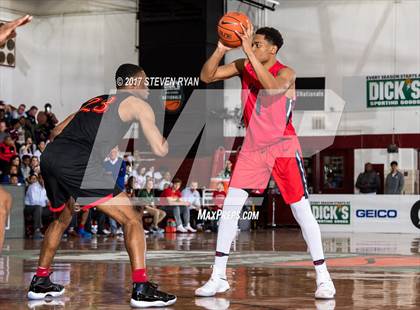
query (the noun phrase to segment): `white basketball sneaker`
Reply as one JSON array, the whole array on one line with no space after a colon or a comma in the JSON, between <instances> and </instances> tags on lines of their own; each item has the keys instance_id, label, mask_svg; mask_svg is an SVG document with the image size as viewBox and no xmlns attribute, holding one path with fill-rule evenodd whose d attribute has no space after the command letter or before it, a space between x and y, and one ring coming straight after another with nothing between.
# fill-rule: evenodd
<instances>
[{"instance_id":1,"label":"white basketball sneaker","mask_svg":"<svg viewBox=\"0 0 420 310\"><path fill-rule=\"evenodd\" d=\"M230 289L229 283L228 283L227 279L223 278L220 276L216 274L212 274L211 278L201 287L195 290L195 294L196 296L207 297L213 296L217 293L221 293L226 291Z\"/></svg>"},{"instance_id":2,"label":"white basketball sneaker","mask_svg":"<svg viewBox=\"0 0 420 310\"><path fill-rule=\"evenodd\" d=\"M318 299L333 299L336 293L336 290L334 286L333 282L329 276L328 275L328 279L323 277L322 279L317 278L317 289L315 293L315 298Z\"/></svg>"}]
</instances>

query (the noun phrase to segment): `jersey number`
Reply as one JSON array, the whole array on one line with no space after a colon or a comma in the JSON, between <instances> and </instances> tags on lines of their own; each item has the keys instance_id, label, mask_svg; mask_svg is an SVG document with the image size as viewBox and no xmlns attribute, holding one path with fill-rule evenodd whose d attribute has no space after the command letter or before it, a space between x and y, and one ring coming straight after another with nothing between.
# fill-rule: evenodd
<instances>
[{"instance_id":1,"label":"jersey number","mask_svg":"<svg viewBox=\"0 0 420 310\"><path fill-rule=\"evenodd\" d=\"M87 102L85 106L84 106L79 110L82 112L92 112L100 114L105 113L108 109L110 104L114 103L116 99L115 95L106 99L104 99L100 97L96 97L91 99Z\"/></svg>"}]
</instances>

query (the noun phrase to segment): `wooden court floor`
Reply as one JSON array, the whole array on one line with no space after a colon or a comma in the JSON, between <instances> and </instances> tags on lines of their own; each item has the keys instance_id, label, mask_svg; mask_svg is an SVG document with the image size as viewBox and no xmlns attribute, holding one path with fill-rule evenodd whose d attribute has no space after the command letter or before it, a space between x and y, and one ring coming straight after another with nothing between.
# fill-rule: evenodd
<instances>
[{"instance_id":1,"label":"wooden court floor","mask_svg":"<svg viewBox=\"0 0 420 310\"><path fill-rule=\"evenodd\" d=\"M151 236L147 237L148 252L147 259L149 274L152 280L160 284L161 288L178 296L177 304L164 309L312 309L420 309L420 235L379 234L323 234L323 242L331 275L336 285L337 293L335 300L317 302L313 297L315 286L315 275L299 229L275 229L239 233L234 245L228 271L231 291L212 298L196 298L193 294L194 290L208 279L214 251L216 234L206 233ZM61 298L41 302L26 300L26 291L36 267L41 241L18 239L7 239L0 261L0 309L130 309L129 300L131 292L130 267L122 239L98 237L90 240L70 239L63 240L53 268L52 279L66 286L66 294Z\"/></svg>"}]
</instances>

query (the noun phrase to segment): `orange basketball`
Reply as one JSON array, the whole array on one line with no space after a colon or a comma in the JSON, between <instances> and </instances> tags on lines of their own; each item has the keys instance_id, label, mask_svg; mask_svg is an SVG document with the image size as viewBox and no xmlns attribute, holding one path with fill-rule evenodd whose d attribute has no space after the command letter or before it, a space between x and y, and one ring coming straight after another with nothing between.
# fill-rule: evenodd
<instances>
[{"instance_id":1,"label":"orange basketball","mask_svg":"<svg viewBox=\"0 0 420 310\"><path fill-rule=\"evenodd\" d=\"M219 37L222 43L227 46L232 48L237 47L241 45L241 41L239 36L234 32L244 33L240 25L241 23L246 29L249 22L250 24L249 18L245 14L238 12L228 12L220 19L217 28Z\"/></svg>"}]
</instances>

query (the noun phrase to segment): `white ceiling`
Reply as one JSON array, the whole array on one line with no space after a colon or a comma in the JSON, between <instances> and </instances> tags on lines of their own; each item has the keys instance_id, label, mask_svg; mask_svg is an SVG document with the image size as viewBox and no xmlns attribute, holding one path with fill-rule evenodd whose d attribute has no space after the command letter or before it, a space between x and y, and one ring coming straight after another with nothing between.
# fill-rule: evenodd
<instances>
[{"instance_id":1,"label":"white ceiling","mask_svg":"<svg viewBox=\"0 0 420 310\"><path fill-rule=\"evenodd\" d=\"M130 12L136 12L137 2L139 0L0 0L0 10L8 11L25 14L29 14L37 16L59 15L66 14L78 14L101 13Z\"/></svg>"}]
</instances>

